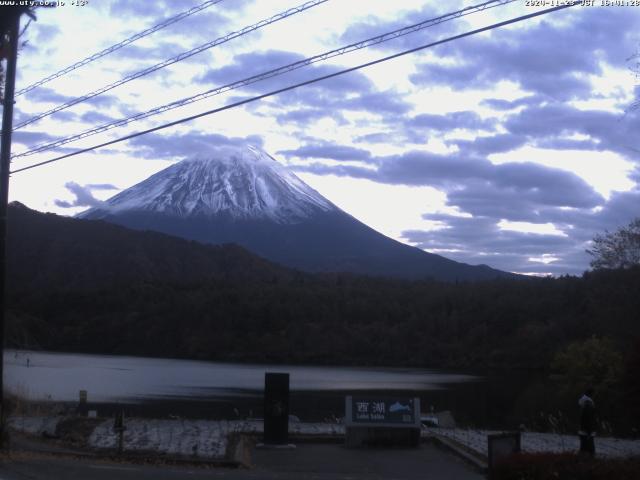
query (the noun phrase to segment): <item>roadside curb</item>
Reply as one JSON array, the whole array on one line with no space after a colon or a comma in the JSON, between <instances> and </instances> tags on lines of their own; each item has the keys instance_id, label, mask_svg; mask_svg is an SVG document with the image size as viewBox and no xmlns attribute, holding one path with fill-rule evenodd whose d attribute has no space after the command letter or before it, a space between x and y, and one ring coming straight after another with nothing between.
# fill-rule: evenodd
<instances>
[{"instance_id":1,"label":"roadside curb","mask_svg":"<svg viewBox=\"0 0 640 480\"><path fill-rule=\"evenodd\" d=\"M474 452L473 453L465 446L457 442L434 432L429 432L423 439L433 442L457 455L470 464L476 469L482 473L486 473L488 470L488 462L478 454Z\"/></svg>"}]
</instances>

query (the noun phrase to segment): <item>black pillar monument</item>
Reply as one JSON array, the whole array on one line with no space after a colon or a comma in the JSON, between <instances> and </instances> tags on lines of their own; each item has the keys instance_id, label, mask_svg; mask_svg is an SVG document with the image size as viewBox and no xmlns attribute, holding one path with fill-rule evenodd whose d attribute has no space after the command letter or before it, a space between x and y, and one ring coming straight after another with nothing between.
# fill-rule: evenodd
<instances>
[{"instance_id":1,"label":"black pillar monument","mask_svg":"<svg viewBox=\"0 0 640 480\"><path fill-rule=\"evenodd\" d=\"M289 447L288 440L289 406L289 373L272 373L266 372L265 377L264 404L264 446Z\"/></svg>"}]
</instances>

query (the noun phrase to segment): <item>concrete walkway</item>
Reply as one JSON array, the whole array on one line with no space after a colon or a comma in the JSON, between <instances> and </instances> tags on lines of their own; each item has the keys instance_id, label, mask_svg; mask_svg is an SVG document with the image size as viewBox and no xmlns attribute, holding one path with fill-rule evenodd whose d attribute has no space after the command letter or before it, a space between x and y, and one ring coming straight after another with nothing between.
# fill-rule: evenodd
<instances>
[{"instance_id":1,"label":"concrete walkway","mask_svg":"<svg viewBox=\"0 0 640 480\"><path fill-rule=\"evenodd\" d=\"M476 472L467 464L457 457L431 444L421 444L419 448L411 449L348 449L339 444L302 444L293 450L265 450L253 449L252 460L254 470L266 474L279 474L278 478L305 478L328 479L332 478L369 479L426 480L430 479L477 480L486 478L481 474ZM273 478L267 475L263 478Z\"/></svg>"},{"instance_id":2,"label":"concrete walkway","mask_svg":"<svg viewBox=\"0 0 640 480\"><path fill-rule=\"evenodd\" d=\"M295 450L252 450L251 455L253 465L247 469L214 468L206 466L186 466L135 464L103 460L77 459L23 453L0 460L0 480L7 480L129 480L171 480L217 478L232 480L297 480L302 478L312 480L412 480L416 479L481 480L484 476L474 471L458 458L430 444L424 444L416 449L347 449L337 444L313 444L299 444Z\"/></svg>"}]
</instances>

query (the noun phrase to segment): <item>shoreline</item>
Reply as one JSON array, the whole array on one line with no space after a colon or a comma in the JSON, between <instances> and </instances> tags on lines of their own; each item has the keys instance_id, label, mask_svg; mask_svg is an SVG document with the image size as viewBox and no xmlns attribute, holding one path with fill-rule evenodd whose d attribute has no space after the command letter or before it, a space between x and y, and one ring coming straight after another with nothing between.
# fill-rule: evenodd
<instances>
[{"instance_id":1,"label":"shoreline","mask_svg":"<svg viewBox=\"0 0 640 480\"><path fill-rule=\"evenodd\" d=\"M262 433L263 422L259 420L209 420L129 418L125 422L126 429L123 433L123 447L126 454L148 454L181 458L217 461L229 461L239 454L236 447L243 437L257 437ZM13 416L8 419L8 427L15 432L50 440L59 445L71 446L89 453L112 453L117 451L118 435L113 428L114 422L112 418L91 418L72 416ZM421 434L422 439L444 439L472 452L478 457L487 459L487 435L504 432L504 430L476 430L472 429L423 427ZM522 451L529 453L557 453L578 452L578 435L563 435L552 433L522 432ZM342 423L306 422L289 422L289 435L295 440L311 439L336 442L344 438L345 429ZM605 458L623 458L631 456L640 456L640 439L624 439L612 437L596 437L597 456Z\"/></svg>"}]
</instances>

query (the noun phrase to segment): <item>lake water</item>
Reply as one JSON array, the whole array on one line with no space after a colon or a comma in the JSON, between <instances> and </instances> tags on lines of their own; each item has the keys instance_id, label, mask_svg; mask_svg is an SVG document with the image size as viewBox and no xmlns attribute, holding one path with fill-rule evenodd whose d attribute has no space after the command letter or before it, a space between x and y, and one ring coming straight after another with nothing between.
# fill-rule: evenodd
<instances>
[{"instance_id":1,"label":"lake water","mask_svg":"<svg viewBox=\"0 0 640 480\"><path fill-rule=\"evenodd\" d=\"M384 395L394 394L420 397L424 412L433 405L437 410L453 410L458 417L471 418L477 424L485 424L499 406L487 402L487 383L483 378L471 375L424 369L324 367L281 365L232 364L186 360L6 350L5 355L5 388L31 400L61 402L77 402L79 390L87 390L89 402L99 410L108 411L125 406L131 414L155 416L174 415L189 417L224 418L261 415L265 372L286 372L290 374L291 412L304 420L317 421L334 415L339 417L344 414L344 396L353 393Z\"/></svg>"}]
</instances>

